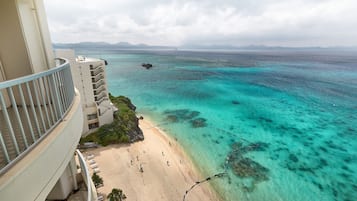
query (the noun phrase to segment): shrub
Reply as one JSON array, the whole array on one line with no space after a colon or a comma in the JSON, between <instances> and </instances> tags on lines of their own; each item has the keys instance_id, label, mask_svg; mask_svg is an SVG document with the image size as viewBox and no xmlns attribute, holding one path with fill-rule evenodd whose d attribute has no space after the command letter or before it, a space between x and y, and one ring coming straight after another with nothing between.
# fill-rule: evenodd
<instances>
[{"instance_id":1,"label":"shrub","mask_svg":"<svg viewBox=\"0 0 357 201\"><path fill-rule=\"evenodd\" d=\"M121 201L126 199L127 198L126 196L121 189L119 189L113 188L111 192L112 193L109 193L107 197L109 201Z\"/></svg>"},{"instance_id":2,"label":"shrub","mask_svg":"<svg viewBox=\"0 0 357 201\"><path fill-rule=\"evenodd\" d=\"M103 180L100 176L95 173L92 175L92 180L96 188L98 188L98 187L103 185Z\"/></svg>"}]
</instances>

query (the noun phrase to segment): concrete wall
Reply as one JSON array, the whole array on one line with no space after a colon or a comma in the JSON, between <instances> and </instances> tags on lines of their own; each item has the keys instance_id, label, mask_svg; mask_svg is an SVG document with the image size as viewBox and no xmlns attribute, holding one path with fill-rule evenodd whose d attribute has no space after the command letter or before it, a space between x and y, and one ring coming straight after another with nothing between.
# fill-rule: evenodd
<instances>
[{"instance_id":1,"label":"concrete wall","mask_svg":"<svg viewBox=\"0 0 357 201\"><path fill-rule=\"evenodd\" d=\"M80 74L79 76L81 80L81 82L80 84L82 88L83 99L83 103L88 107L95 105L94 100L93 88L92 84L91 75L89 68L90 63L80 62L78 64L78 69Z\"/></svg>"},{"instance_id":2,"label":"concrete wall","mask_svg":"<svg viewBox=\"0 0 357 201\"><path fill-rule=\"evenodd\" d=\"M83 131L83 134L87 134L90 133L90 130L88 125L92 123L99 122L99 119L94 120L94 119L89 121L87 117L87 115L93 114L96 113L99 117L98 110L98 109L96 105L94 103L92 107L85 107L84 112L85 117L84 115Z\"/></svg>"},{"instance_id":3,"label":"concrete wall","mask_svg":"<svg viewBox=\"0 0 357 201\"><path fill-rule=\"evenodd\" d=\"M113 112L114 114L113 108L110 101L103 101L99 106L100 112L101 110L101 115L99 117L99 124L101 125L108 124L112 122L113 122Z\"/></svg>"},{"instance_id":4,"label":"concrete wall","mask_svg":"<svg viewBox=\"0 0 357 201\"><path fill-rule=\"evenodd\" d=\"M42 38L42 45L44 49L45 54L47 61L48 67L50 68L55 67L54 57L54 53L51 39L47 21L47 17L45 9L43 2L43 0L34 0L34 4L36 8L36 13L38 21L40 31Z\"/></svg>"},{"instance_id":5,"label":"concrete wall","mask_svg":"<svg viewBox=\"0 0 357 201\"><path fill-rule=\"evenodd\" d=\"M48 69L47 61L45 55L45 50L42 45L42 39L40 31L36 13L37 11L35 7L33 2L29 0L18 0L18 6L19 14L25 41L33 73L43 71Z\"/></svg>"},{"instance_id":6,"label":"concrete wall","mask_svg":"<svg viewBox=\"0 0 357 201\"><path fill-rule=\"evenodd\" d=\"M40 0L0 0L0 25L1 29L0 34L0 60L2 63L5 76L8 79L12 79L26 75L46 70L54 66L54 60L52 46L48 30L45 12L42 1Z\"/></svg>"},{"instance_id":7,"label":"concrete wall","mask_svg":"<svg viewBox=\"0 0 357 201\"><path fill-rule=\"evenodd\" d=\"M57 182L54 187L51 191L47 197L47 200L65 200L72 191L74 189L73 182L74 179L72 177L71 169L70 165L68 165L65 170L64 172Z\"/></svg>"},{"instance_id":8,"label":"concrete wall","mask_svg":"<svg viewBox=\"0 0 357 201\"><path fill-rule=\"evenodd\" d=\"M0 59L2 63L5 75L7 79L11 79L31 74L32 72L31 65L27 51L27 47L25 41L22 29L22 25L21 20L18 13L17 4L15 0L0 0L0 25L1 29L0 34Z\"/></svg>"}]
</instances>

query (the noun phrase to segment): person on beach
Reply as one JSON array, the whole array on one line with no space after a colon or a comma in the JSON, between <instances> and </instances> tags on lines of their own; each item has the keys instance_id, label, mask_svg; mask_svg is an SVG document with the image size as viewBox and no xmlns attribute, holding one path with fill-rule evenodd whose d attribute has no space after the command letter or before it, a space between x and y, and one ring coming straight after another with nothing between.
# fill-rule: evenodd
<instances>
[{"instance_id":1,"label":"person on beach","mask_svg":"<svg viewBox=\"0 0 357 201\"><path fill-rule=\"evenodd\" d=\"M169 164L169 161L167 161L167 166L171 166Z\"/></svg>"}]
</instances>

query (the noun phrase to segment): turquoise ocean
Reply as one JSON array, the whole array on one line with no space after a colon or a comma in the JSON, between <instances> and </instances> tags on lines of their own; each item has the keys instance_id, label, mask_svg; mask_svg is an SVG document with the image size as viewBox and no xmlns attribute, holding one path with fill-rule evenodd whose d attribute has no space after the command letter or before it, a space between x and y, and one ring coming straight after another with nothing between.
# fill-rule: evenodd
<instances>
[{"instance_id":1,"label":"turquoise ocean","mask_svg":"<svg viewBox=\"0 0 357 201\"><path fill-rule=\"evenodd\" d=\"M357 53L346 51L249 51L231 52L227 51L213 52L161 50L156 51L92 49L77 49L77 54L101 58L108 60L107 73L109 90L114 95L127 95L137 107L137 112L146 116L180 143L205 177L224 172L224 177L209 181L225 201L357 201ZM150 63L155 66L148 70L140 66L144 63Z\"/></svg>"}]
</instances>

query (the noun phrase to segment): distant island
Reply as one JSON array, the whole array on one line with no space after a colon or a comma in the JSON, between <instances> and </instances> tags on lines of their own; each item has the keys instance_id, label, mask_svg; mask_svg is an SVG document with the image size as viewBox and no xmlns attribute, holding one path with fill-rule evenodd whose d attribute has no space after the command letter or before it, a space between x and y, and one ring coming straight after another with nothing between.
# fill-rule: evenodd
<instances>
[{"instance_id":1,"label":"distant island","mask_svg":"<svg viewBox=\"0 0 357 201\"><path fill-rule=\"evenodd\" d=\"M54 43L53 46L56 49L66 48L73 49L87 49L96 48L117 49L122 49L143 50L148 49L167 50L174 50L178 49L176 47L168 46L154 46L143 44L133 44L126 42L120 42L112 44L111 43L103 42L80 42L78 43Z\"/></svg>"},{"instance_id":2,"label":"distant island","mask_svg":"<svg viewBox=\"0 0 357 201\"><path fill-rule=\"evenodd\" d=\"M288 51L333 51L342 50L357 51L357 47L341 47L343 46L325 47L312 46L310 47L292 47L276 46L254 45L243 46L223 45L201 45L187 44L179 46L161 46L157 45L137 44L132 44L128 42L109 43L105 42L81 42L77 43L54 43L53 46L56 49L88 49L97 48L117 50L179 50L186 51L184 50L199 51L283 51L281 50Z\"/></svg>"},{"instance_id":3,"label":"distant island","mask_svg":"<svg viewBox=\"0 0 357 201\"><path fill-rule=\"evenodd\" d=\"M153 67L153 65L149 63L143 63L142 66L143 67L147 69L149 69Z\"/></svg>"}]
</instances>

